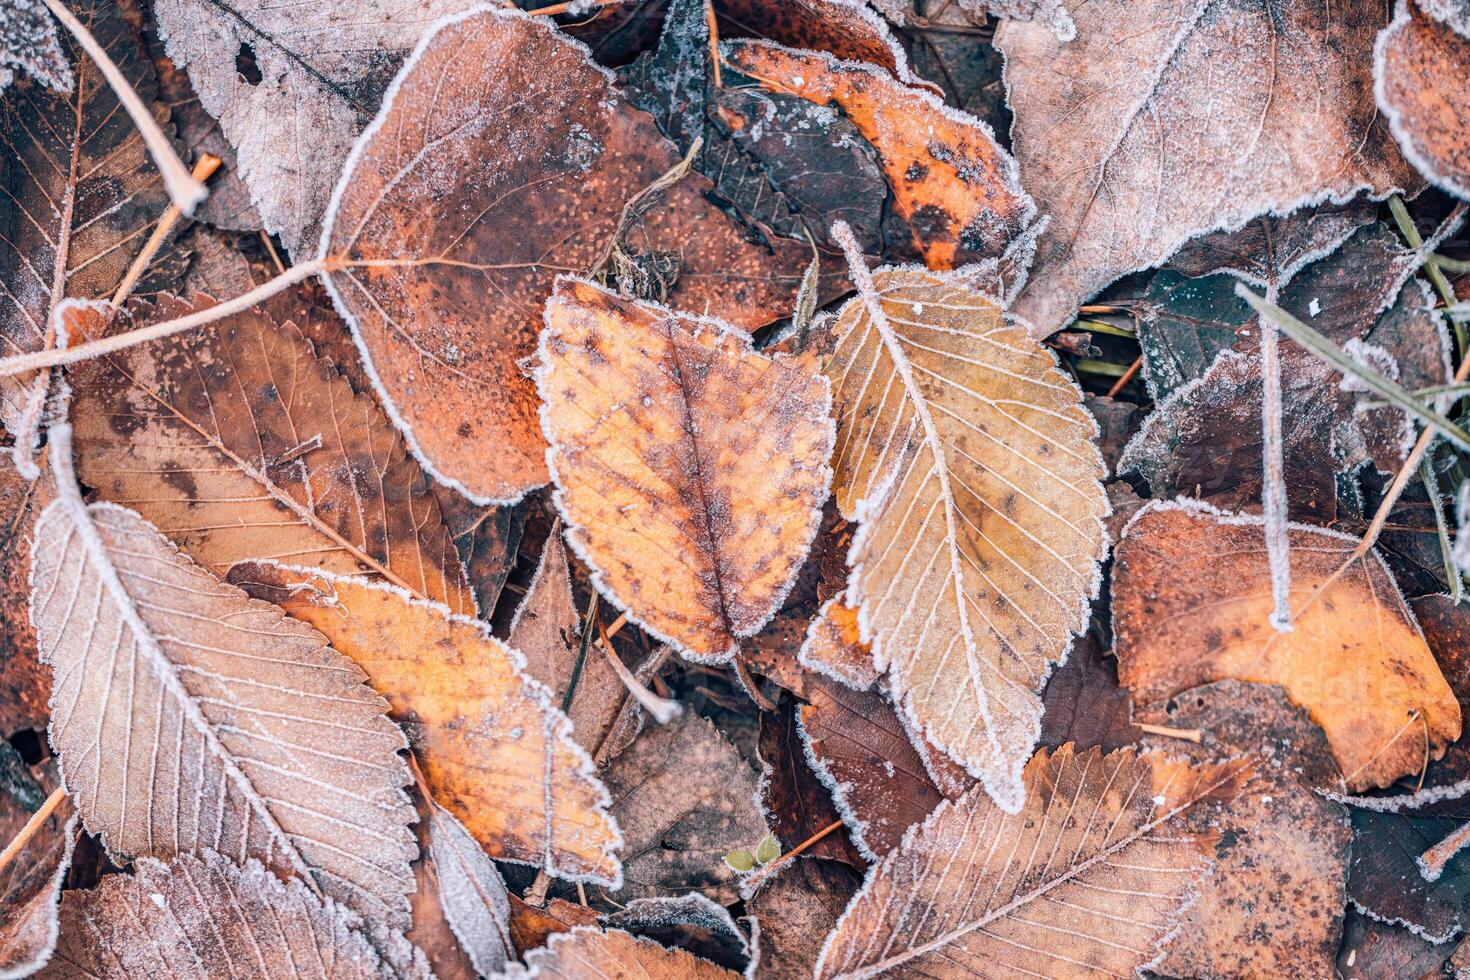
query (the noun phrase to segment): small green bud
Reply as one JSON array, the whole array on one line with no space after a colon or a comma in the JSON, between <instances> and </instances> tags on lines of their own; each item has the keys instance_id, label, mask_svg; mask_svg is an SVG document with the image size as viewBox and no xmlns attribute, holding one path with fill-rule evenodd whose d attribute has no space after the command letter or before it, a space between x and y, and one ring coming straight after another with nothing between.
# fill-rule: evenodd
<instances>
[{"instance_id":1,"label":"small green bud","mask_svg":"<svg viewBox=\"0 0 1470 980\"><path fill-rule=\"evenodd\" d=\"M724 860L729 867L738 872L745 873L754 869L756 860L748 850L735 850L726 854Z\"/></svg>"},{"instance_id":2,"label":"small green bud","mask_svg":"<svg viewBox=\"0 0 1470 980\"><path fill-rule=\"evenodd\" d=\"M774 836L768 834L760 842L755 853L755 861L761 865L765 865L779 858L782 852L780 844Z\"/></svg>"}]
</instances>

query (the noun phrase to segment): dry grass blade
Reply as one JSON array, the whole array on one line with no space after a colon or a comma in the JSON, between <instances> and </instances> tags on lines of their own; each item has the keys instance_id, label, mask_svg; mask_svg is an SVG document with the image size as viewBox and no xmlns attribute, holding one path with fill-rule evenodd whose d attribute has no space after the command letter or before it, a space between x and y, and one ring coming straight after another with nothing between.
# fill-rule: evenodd
<instances>
[{"instance_id":1,"label":"dry grass blade","mask_svg":"<svg viewBox=\"0 0 1470 980\"><path fill-rule=\"evenodd\" d=\"M166 856L210 850L259 859L283 874L298 874L349 907L391 925L406 925L414 848L403 735L387 717L388 704L365 686L361 670L327 646L320 634L224 583L190 560L134 512L109 504L83 504L70 471L71 431L61 424L51 429L53 469L58 473L59 496L37 523L31 606L42 660L55 671L50 738L64 779L89 831L100 836L112 854Z\"/></svg>"},{"instance_id":2,"label":"dry grass blade","mask_svg":"<svg viewBox=\"0 0 1470 980\"><path fill-rule=\"evenodd\" d=\"M1157 944L1167 934L1207 866L1212 834L1193 832L1182 818L1194 809L1233 798L1250 768L1246 762L1198 766L1129 748L1105 755L1095 748L1078 754L1066 745L1052 755L1043 750L1026 766L1026 806L1014 816L1001 810L977 788L956 801L944 803L892 853L873 869L826 942L816 969L818 980L846 980L883 975L1129 976L1158 958Z\"/></svg>"},{"instance_id":3,"label":"dry grass blade","mask_svg":"<svg viewBox=\"0 0 1470 980\"><path fill-rule=\"evenodd\" d=\"M835 348L823 370L832 379L839 432L833 489L842 514L863 524L852 546L847 602L857 608L862 640L871 642L877 668L890 671L893 697L912 726L971 771L1008 811L1022 806L1020 775L1040 730L1039 687L1085 621L1087 602L1096 593L1106 541L1101 522L1109 508L1102 486L1104 463L1094 441L1097 426L1051 352L1006 321L998 304L943 273L887 268L870 276L860 256L849 254L860 296L844 307L834 328Z\"/></svg>"}]
</instances>

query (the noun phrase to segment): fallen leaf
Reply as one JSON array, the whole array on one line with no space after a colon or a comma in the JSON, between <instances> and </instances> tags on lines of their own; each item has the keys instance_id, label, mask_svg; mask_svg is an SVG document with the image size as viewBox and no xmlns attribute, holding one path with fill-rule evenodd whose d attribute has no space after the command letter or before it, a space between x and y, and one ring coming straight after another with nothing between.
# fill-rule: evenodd
<instances>
[{"instance_id":1,"label":"fallen leaf","mask_svg":"<svg viewBox=\"0 0 1470 980\"><path fill-rule=\"evenodd\" d=\"M413 843L403 735L387 717L388 704L362 683L362 672L326 645L321 635L213 577L133 512L109 503L85 505L66 490L37 520L30 606L42 662L53 668L54 690L49 739L59 758L61 774L89 832L100 836L119 864L135 854L167 858L211 850L261 859L283 874L301 874L342 904L396 928L407 925Z\"/></svg>"},{"instance_id":2,"label":"fallen leaf","mask_svg":"<svg viewBox=\"0 0 1470 980\"><path fill-rule=\"evenodd\" d=\"M499 506L474 504L450 488L435 482L432 487L477 601L481 617L488 619L496 609L515 561L525 527L526 509L519 505Z\"/></svg>"},{"instance_id":3,"label":"fallen leaf","mask_svg":"<svg viewBox=\"0 0 1470 980\"><path fill-rule=\"evenodd\" d=\"M1458 13L1460 28L1437 22L1409 0L1398 0L1394 18L1379 37L1375 47L1374 74L1377 105L1382 110L1403 153L1425 177L1443 189L1462 198L1470 198L1470 142L1464 135L1470 120L1470 102L1462 82L1470 68L1470 9ZM1426 2L1425 11L1434 5Z\"/></svg>"},{"instance_id":4,"label":"fallen leaf","mask_svg":"<svg viewBox=\"0 0 1470 980\"><path fill-rule=\"evenodd\" d=\"M59 93L69 93L76 83L70 64L58 38L55 23L40 0L12 0L0 14L0 94L14 81L14 69L20 69L38 82Z\"/></svg>"},{"instance_id":5,"label":"fallen leaf","mask_svg":"<svg viewBox=\"0 0 1470 980\"><path fill-rule=\"evenodd\" d=\"M319 360L298 329L256 308L192 331L85 362L73 371L79 476L105 499L137 510L200 563L221 575L242 559L271 559L315 565L329 572L380 577L420 597L444 602L457 612L474 614L475 600L430 484L398 433L368 396L356 395L327 362ZM212 305L206 298L191 305L165 297L156 305L133 304L110 324L113 332L183 316ZM96 335L89 327L108 315L96 306L67 305L62 316L72 334Z\"/></svg>"},{"instance_id":6,"label":"fallen leaf","mask_svg":"<svg viewBox=\"0 0 1470 980\"><path fill-rule=\"evenodd\" d=\"M11 466L0 467L0 580L5 583L4 601L0 605L0 734L7 738L24 729L44 729L51 690L50 670L44 670L38 658L35 629L29 617L26 600L36 518L55 497L54 481L47 466L36 481L25 480Z\"/></svg>"},{"instance_id":7,"label":"fallen leaf","mask_svg":"<svg viewBox=\"0 0 1470 980\"><path fill-rule=\"evenodd\" d=\"M1261 518L1226 515L1203 504L1181 501L1148 507L1136 517L1118 549L1112 589L1112 608L1120 679L1138 704L1164 700L1192 687L1227 678L1280 685L1324 729L1349 790L1386 785L1423 765L1426 740L1430 757L1436 758L1461 734L1461 711L1391 575L1375 553L1356 563L1310 604L1305 603L1354 549L1356 538L1299 524L1291 526L1293 632L1277 633L1266 621L1272 603Z\"/></svg>"},{"instance_id":8,"label":"fallen leaf","mask_svg":"<svg viewBox=\"0 0 1470 980\"><path fill-rule=\"evenodd\" d=\"M748 336L720 323L621 298L586 282L562 278L548 303L536 377L544 404L542 418L556 490L553 499L568 524L567 541L591 569L598 589L651 634L698 660L726 660L779 609L817 530L831 477L831 397L827 382L794 359L754 352Z\"/></svg>"},{"instance_id":9,"label":"fallen leaf","mask_svg":"<svg viewBox=\"0 0 1470 980\"><path fill-rule=\"evenodd\" d=\"M605 653L589 645L579 673L581 621L574 604L568 563L558 519L545 545L535 575L511 622L507 643L526 657L526 671L549 688L555 704L567 704L568 693L572 695L567 712L576 738L589 752L596 754L609 736L619 716L627 692ZM575 689L568 691L574 674L578 677Z\"/></svg>"},{"instance_id":10,"label":"fallen leaf","mask_svg":"<svg viewBox=\"0 0 1470 980\"><path fill-rule=\"evenodd\" d=\"M765 769L760 784L761 803L771 822L771 832L788 850L805 842L841 819L827 788L813 771L807 757L804 738L798 726L796 703L789 697L783 697L776 711L761 713L758 745L760 757ZM855 866L862 866L863 859L843 828L818 840L801 853L803 857L844 861Z\"/></svg>"},{"instance_id":11,"label":"fallen leaf","mask_svg":"<svg viewBox=\"0 0 1470 980\"><path fill-rule=\"evenodd\" d=\"M745 904L760 924L758 972L760 976L788 980L812 977L822 945L862 882L863 876L847 864L823 860L795 861L778 874L769 877Z\"/></svg>"},{"instance_id":12,"label":"fallen leaf","mask_svg":"<svg viewBox=\"0 0 1470 980\"><path fill-rule=\"evenodd\" d=\"M989 15L1006 20L1034 21L1050 30L1060 42L1069 42L1075 39L1076 27L1070 15L1066 0L959 0L960 7L979 18Z\"/></svg>"},{"instance_id":13,"label":"fallen leaf","mask_svg":"<svg viewBox=\"0 0 1470 980\"><path fill-rule=\"evenodd\" d=\"M473 968L469 976L494 976L517 957L510 935L511 911L507 889L499 871L459 820L436 803L430 803L427 821L428 856L434 865L437 897L443 916ZM442 980L447 980L444 971L436 969L436 975Z\"/></svg>"},{"instance_id":14,"label":"fallen leaf","mask_svg":"<svg viewBox=\"0 0 1470 980\"><path fill-rule=\"evenodd\" d=\"M1254 769L1229 808L1212 818L1222 837L1213 852L1216 868L1199 887L1199 898L1184 913L1157 972L1179 977L1330 976L1341 937L1352 835L1347 808L1313 791L1337 783L1337 769L1325 736L1301 708L1291 705L1283 688L1228 680L1184 691L1166 703L1141 708L1135 715L1140 722L1201 732L1199 744L1156 735L1146 738L1146 746L1201 763L1220 763L1248 754Z\"/></svg>"},{"instance_id":15,"label":"fallen leaf","mask_svg":"<svg viewBox=\"0 0 1470 980\"><path fill-rule=\"evenodd\" d=\"M1207 866L1214 833L1193 831L1179 818L1232 798L1249 772L1248 764L1197 765L1127 749L1105 756L1095 748L1078 754L1067 746L1053 754L1042 749L1026 767L1027 791L1023 811L1008 815L977 786L959 800L945 803L880 864L876 864L825 944L814 975L818 978L869 976L890 970L915 975L944 971L1055 975L1059 973L1128 975L1152 963Z\"/></svg>"},{"instance_id":16,"label":"fallen leaf","mask_svg":"<svg viewBox=\"0 0 1470 980\"><path fill-rule=\"evenodd\" d=\"M1167 267L1191 277L1225 273L1264 289L1270 287L1285 288L1299 271L1308 265L1332 253L1360 228L1373 222L1378 210L1373 202L1357 198L1344 204L1329 202L1297 209L1285 215L1266 214L1253 219L1237 230L1211 232L1188 241L1169 259Z\"/></svg>"},{"instance_id":17,"label":"fallen leaf","mask_svg":"<svg viewBox=\"0 0 1470 980\"><path fill-rule=\"evenodd\" d=\"M1096 747L1109 752L1137 742L1143 734L1133 723L1132 699L1119 685L1117 662L1110 650L1104 649L1094 625L1076 638L1066 659L1051 673L1042 697L1044 707L1039 744L1053 750L1072 742L1078 750Z\"/></svg>"},{"instance_id":18,"label":"fallen leaf","mask_svg":"<svg viewBox=\"0 0 1470 980\"><path fill-rule=\"evenodd\" d=\"M1470 804L1461 799L1430 806L1426 811L1384 812L1354 807L1352 813L1354 837L1347 895L1362 911L1387 921L1403 923L1434 943L1445 942L1470 924L1465 908L1470 901L1470 862L1463 851L1450 859L1434 881L1426 880L1421 859L1426 852L1470 820Z\"/></svg>"},{"instance_id":19,"label":"fallen leaf","mask_svg":"<svg viewBox=\"0 0 1470 980\"><path fill-rule=\"evenodd\" d=\"M912 74L904 48L884 21L866 4L857 0L791 0L785 3L771 4L756 0L718 0L716 7L721 17L737 25L740 33L767 38L789 47L827 52L844 61L872 64L885 70L907 84L934 87Z\"/></svg>"},{"instance_id":20,"label":"fallen leaf","mask_svg":"<svg viewBox=\"0 0 1470 980\"><path fill-rule=\"evenodd\" d=\"M931 268L945 269L1005 255L1030 226L1036 207L1018 181L1016 164L982 121L945 105L933 93L906 85L875 65L840 61L821 52L795 50L770 43L735 40L727 45L726 60L737 70L762 82L771 91L793 93L819 105L836 104L876 149L906 235L888 244L901 252L910 250Z\"/></svg>"},{"instance_id":21,"label":"fallen leaf","mask_svg":"<svg viewBox=\"0 0 1470 980\"><path fill-rule=\"evenodd\" d=\"M799 665L823 674L856 689L866 689L877 681L879 674L875 666L870 644L862 642L857 610L842 603L840 597L834 597L823 604L817 616L812 619L797 657Z\"/></svg>"},{"instance_id":22,"label":"fallen leaf","mask_svg":"<svg viewBox=\"0 0 1470 980\"><path fill-rule=\"evenodd\" d=\"M756 805L757 774L709 720L687 710L678 719L663 726L648 726L608 767L603 776L613 800L612 811L626 839L623 861L624 885L615 897L624 904L629 898L662 897L696 891L724 905L738 900L734 872L725 864L724 855L735 848L755 846L768 832L766 820Z\"/></svg>"},{"instance_id":23,"label":"fallen leaf","mask_svg":"<svg viewBox=\"0 0 1470 980\"><path fill-rule=\"evenodd\" d=\"M525 967L514 966L503 976L508 980L583 980L589 976L646 978L650 980L738 980L740 974L700 959L683 950L667 949L652 941L635 937L621 930L579 926L570 931L551 935L546 945L527 954Z\"/></svg>"},{"instance_id":24,"label":"fallen leaf","mask_svg":"<svg viewBox=\"0 0 1470 980\"><path fill-rule=\"evenodd\" d=\"M158 217L169 201L142 140L93 61L67 38L64 44L77 83L63 94L18 84L0 94L0 203L0 337L7 354L31 352L55 345L50 315L65 297L94 299L110 297L145 241L139 231ZM71 0L67 7L91 31L147 105L156 93L152 65L142 53L138 37L112 0ZM0 379L0 420L17 436L38 419L44 392L36 387L34 372Z\"/></svg>"},{"instance_id":25,"label":"fallen leaf","mask_svg":"<svg viewBox=\"0 0 1470 980\"><path fill-rule=\"evenodd\" d=\"M873 293L848 301L835 327L836 346L824 369L832 382L839 429L833 492L842 515L862 525L848 558L852 569L845 602L858 609L862 638L871 642L877 667L889 673L892 695L910 725L971 771L1008 810L1020 807L1020 774L1039 733L1041 706L1037 691L1068 641L1084 624L1106 544L1102 520L1108 509L1094 421L1052 353L1006 320L995 301L969 290L956 276L911 269L883 269L873 275Z\"/></svg>"},{"instance_id":26,"label":"fallen leaf","mask_svg":"<svg viewBox=\"0 0 1470 980\"><path fill-rule=\"evenodd\" d=\"M63 895L61 939L55 957L41 977L96 977L123 980L130 977L205 978L246 975L262 978L332 979L394 977L360 929L361 920L337 904L321 902L300 879L280 880L253 858L240 868L211 850L197 856L180 855L167 864L145 856L134 861L134 873L109 876L91 891L68 891Z\"/></svg>"},{"instance_id":27,"label":"fallen leaf","mask_svg":"<svg viewBox=\"0 0 1470 980\"><path fill-rule=\"evenodd\" d=\"M414 599L393 586L267 562L249 562L234 566L229 579L255 597L278 603L290 616L320 630L330 644L366 672L368 681L390 701L393 715L405 728L432 796L459 820L492 857L540 866L549 874L613 885L619 880L619 863L613 852L620 842L617 824L607 810L607 793L593 772L589 755L571 739L570 726L544 687L525 674L523 657L491 636L483 623L454 614L440 604Z\"/></svg>"},{"instance_id":28,"label":"fallen leaf","mask_svg":"<svg viewBox=\"0 0 1470 980\"><path fill-rule=\"evenodd\" d=\"M1444 967L1455 947L1449 944L1435 944L1403 926L1382 922L1349 907L1344 927L1344 938L1335 964L1342 977L1354 980L1398 980L1405 977L1427 978L1444 976Z\"/></svg>"},{"instance_id":29,"label":"fallen leaf","mask_svg":"<svg viewBox=\"0 0 1470 980\"><path fill-rule=\"evenodd\" d=\"M1083 301L1122 274L1161 263L1194 235L1236 227L1266 212L1282 213L1322 199L1344 200L1362 189L1376 197L1418 185L1373 104L1369 76L1373 37L1388 21L1381 2L1360 0L1328 9L1300 0L1267 8L1191 3L1065 0L1077 30L1075 40L1063 41L1041 24L1005 20L996 31L995 44L1006 56L1005 81L1015 119L1011 134L1023 186L1045 205L1051 220L1040 241L1031 287L1023 293L1016 308L1042 336L1062 327Z\"/></svg>"},{"instance_id":30,"label":"fallen leaf","mask_svg":"<svg viewBox=\"0 0 1470 980\"><path fill-rule=\"evenodd\" d=\"M552 935L570 931L577 926L596 925L598 918L597 913L588 907L555 898L549 899L544 909L530 906L512 892L509 896L512 908L511 937L517 951L523 954L544 946Z\"/></svg>"},{"instance_id":31,"label":"fallen leaf","mask_svg":"<svg viewBox=\"0 0 1470 980\"><path fill-rule=\"evenodd\" d=\"M700 958L738 972L745 971L749 965L754 951L749 940L726 909L697 892L677 897L635 899L623 908L602 917L599 925L606 929L619 929L671 949L682 949Z\"/></svg>"},{"instance_id":32,"label":"fallen leaf","mask_svg":"<svg viewBox=\"0 0 1470 980\"><path fill-rule=\"evenodd\" d=\"M1465 37L1470 37L1470 8L1466 7L1464 0L1418 0L1418 8L1451 27L1455 32Z\"/></svg>"},{"instance_id":33,"label":"fallen leaf","mask_svg":"<svg viewBox=\"0 0 1470 980\"><path fill-rule=\"evenodd\" d=\"M74 844L78 833L76 808L66 797L0 873L0 977L26 977L45 965L54 952L58 933L58 904L64 879L71 864ZM7 786L0 797L0 840L13 841L43 800L43 790L32 781L28 772L18 774L30 784L23 788ZM22 760L10 750L8 754L20 765ZM5 783L10 783L11 773L5 773Z\"/></svg>"},{"instance_id":34,"label":"fallen leaf","mask_svg":"<svg viewBox=\"0 0 1470 980\"><path fill-rule=\"evenodd\" d=\"M426 38L347 164L323 237L329 289L353 329L383 402L431 473L481 503L512 501L548 480L534 388L517 361L534 353L542 306L558 272L585 272L604 260L627 202L681 161L647 115L629 106L583 49L542 19L482 8L441 24ZM791 242L776 253L748 241L705 196L710 184L693 174L675 183L636 225L634 242L641 250L678 252L680 273L670 301L751 329L787 314L810 256L807 244Z\"/></svg>"}]
</instances>

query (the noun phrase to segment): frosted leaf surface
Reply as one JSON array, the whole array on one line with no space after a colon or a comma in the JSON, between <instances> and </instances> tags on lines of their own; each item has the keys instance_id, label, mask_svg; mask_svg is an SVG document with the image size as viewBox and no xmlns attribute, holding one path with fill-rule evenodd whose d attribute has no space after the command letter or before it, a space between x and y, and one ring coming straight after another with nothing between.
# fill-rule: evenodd
<instances>
[{"instance_id":1,"label":"frosted leaf surface","mask_svg":"<svg viewBox=\"0 0 1470 980\"><path fill-rule=\"evenodd\" d=\"M437 804L431 804L429 847L438 874L438 896L446 919L477 972L484 976L493 976L517 957L510 939L511 909L505 883L494 863L457 819Z\"/></svg>"},{"instance_id":2,"label":"frosted leaf surface","mask_svg":"<svg viewBox=\"0 0 1470 980\"><path fill-rule=\"evenodd\" d=\"M66 798L0 873L0 978L27 977L51 958L58 938L58 904L65 876L71 866L74 845L79 832L75 805ZM7 842L14 839L39 805L44 791L22 769L20 773L3 772L5 786L0 791L0 834ZM17 754L9 753L17 766L24 766ZM17 776L26 781L24 787L18 784Z\"/></svg>"},{"instance_id":3,"label":"frosted leaf surface","mask_svg":"<svg viewBox=\"0 0 1470 980\"><path fill-rule=\"evenodd\" d=\"M1333 252L1361 227L1374 221L1378 209L1372 201L1355 200L1346 204L1325 203L1295 210L1285 216L1265 215L1252 220L1238 230L1213 232L1194 239L1182 246L1168 262L1168 267L1194 278L1225 272L1251 283L1262 289L1274 284L1278 289L1284 288L1307 265Z\"/></svg>"},{"instance_id":4,"label":"frosted leaf surface","mask_svg":"<svg viewBox=\"0 0 1470 980\"><path fill-rule=\"evenodd\" d=\"M1437 22L1408 0L1400 0L1394 20L1378 39L1374 70L1377 101L1405 155L1425 177L1446 191L1461 198L1470 198L1470 97L1464 82L1470 70L1470 5L1460 3L1460 10ZM1441 8L1451 5L1442 0Z\"/></svg>"},{"instance_id":5,"label":"frosted leaf surface","mask_svg":"<svg viewBox=\"0 0 1470 980\"><path fill-rule=\"evenodd\" d=\"M1418 0L1417 6L1426 13L1449 26L1461 36L1470 37L1470 0Z\"/></svg>"},{"instance_id":6,"label":"frosted leaf surface","mask_svg":"<svg viewBox=\"0 0 1470 980\"><path fill-rule=\"evenodd\" d=\"M59 25L54 21L41 0L9 0L0 10L0 94L14 80L14 69L20 69L39 82L59 93L70 92L76 81L57 33Z\"/></svg>"},{"instance_id":7,"label":"frosted leaf surface","mask_svg":"<svg viewBox=\"0 0 1470 980\"><path fill-rule=\"evenodd\" d=\"M618 929L600 929L590 926L579 926L569 931L551 936L546 945L527 953L525 966L513 965L504 976L506 980L616 980L636 977L642 980L739 980L740 974L699 958L681 949L668 949L650 940L640 938Z\"/></svg>"},{"instance_id":8,"label":"frosted leaf surface","mask_svg":"<svg viewBox=\"0 0 1470 980\"><path fill-rule=\"evenodd\" d=\"M1074 40L1076 36L1076 27L1068 10L1065 0L960 0L959 6L968 13L981 18L987 15L1009 20L1033 21L1049 29L1059 41L1066 42Z\"/></svg>"}]
</instances>

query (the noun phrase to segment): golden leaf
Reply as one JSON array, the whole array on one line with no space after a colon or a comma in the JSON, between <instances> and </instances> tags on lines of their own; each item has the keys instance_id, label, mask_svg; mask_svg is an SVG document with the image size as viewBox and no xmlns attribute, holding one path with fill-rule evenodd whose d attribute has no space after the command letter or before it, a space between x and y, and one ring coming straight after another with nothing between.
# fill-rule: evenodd
<instances>
[{"instance_id":1,"label":"golden leaf","mask_svg":"<svg viewBox=\"0 0 1470 980\"><path fill-rule=\"evenodd\" d=\"M545 946L526 953L526 967L515 965L503 976L508 980L584 980L591 977L618 978L641 978L645 980L738 980L740 974L699 958L680 948L666 948L655 942L618 929L599 929L593 926L578 926L569 931L553 934Z\"/></svg>"}]
</instances>

